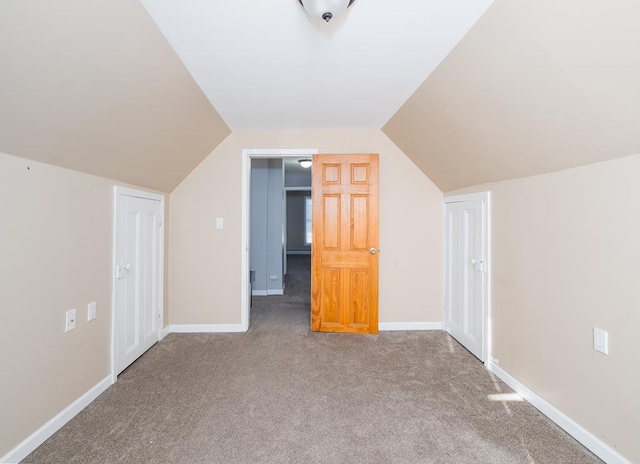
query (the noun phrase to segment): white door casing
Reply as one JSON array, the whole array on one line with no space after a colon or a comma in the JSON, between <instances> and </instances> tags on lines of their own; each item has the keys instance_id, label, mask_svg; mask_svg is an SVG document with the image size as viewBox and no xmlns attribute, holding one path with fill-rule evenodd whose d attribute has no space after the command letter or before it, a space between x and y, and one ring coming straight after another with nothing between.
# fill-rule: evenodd
<instances>
[{"instance_id":1,"label":"white door casing","mask_svg":"<svg viewBox=\"0 0 640 464\"><path fill-rule=\"evenodd\" d=\"M113 379L159 340L162 328L163 294L163 220L164 198L160 195L116 187L114 282Z\"/></svg>"},{"instance_id":2,"label":"white door casing","mask_svg":"<svg viewBox=\"0 0 640 464\"><path fill-rule=\"evenodd\" d=\"M445 330L480 360L484 362L488 361L488 351L489 271L488 263L489 241L488 214L489 200L488 192L476 194L445 197L444 240L444 258L445 264L443 317Z\"/></svg>"},{"instance_id":3,"label":"white door casing","mask_svg":"<svg viewBox=\"0 0 640 464\"><path fill-rule=\"evenodd\" d=\"M250 296L251 290L249 281L250 243L250 219L251 159L258 158L291 158L310 157L318 153L318 149L242 149L242 207L241 212L242 216L241 231L241 274L240 278L241 286L240 302L241 330L246 332L249 328L250 316Z\"/></svg>"}]
</instances>

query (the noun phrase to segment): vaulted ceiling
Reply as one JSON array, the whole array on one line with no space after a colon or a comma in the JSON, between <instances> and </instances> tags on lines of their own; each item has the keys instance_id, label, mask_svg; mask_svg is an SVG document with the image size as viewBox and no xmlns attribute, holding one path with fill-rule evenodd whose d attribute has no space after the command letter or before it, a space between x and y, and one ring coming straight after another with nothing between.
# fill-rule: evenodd
<instances>
[{"instance_id":1,"label":"vaulted ceiling","mask_svg":"<svg viewBox=\"0 0 640 464\"><path fill-rule=\"evenodd\" d=\"M204 2L197 0L56 0L3 0L0 4L0 151L163 191L170 191L233 130L381 128L443 191L539 173L640 153L640 64L640 3L635 0L541 0L534 2L526 0L357 0L345 15L328 23L309 18L296 0Z\"/></svg>"},{"instance_id":2,"label":"vaulted ceiling","mask_svg":"<svg viewBox=\"0 0 640 464\"><path fill-rule=\"evenodd\" d=\"M443 191L490 182L544 173L640 153L640 3L636 0L618 0L611 2L596 0L498 0L469 33L382 129Z\"/></svg>"},{"instance_id":3,"label":"vaulted ceiling","mask_svg":"<svg viewBox=\"0 0 640 464\"><path fill-rule=\"evenodd\" d=\"M144 5L214 106L232 130L371 128L380 129L471 28L493 0L358 0L345 14L328 23L308 16L297 0L269 0L204 2L200 0L141 0Z\"/></svg>"},{"instance_id":4,"label":"vaulted ceiling","mask_svg":"<svg viewBox=\"0 0 640 464\"><path fill-rule=\"evenodd\" d=\"M0 152L44 162L166 192L171 190L231 132L209 102L139 2L131 0L1 0L0 5Z\"/></svg>"}]
</instances>

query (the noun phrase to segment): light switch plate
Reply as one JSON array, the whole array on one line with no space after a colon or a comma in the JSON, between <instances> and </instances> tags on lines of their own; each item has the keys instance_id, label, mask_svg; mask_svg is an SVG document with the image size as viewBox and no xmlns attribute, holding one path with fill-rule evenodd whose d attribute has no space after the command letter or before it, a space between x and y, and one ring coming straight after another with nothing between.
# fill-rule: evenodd
<instances>
[{"instance_id":1,"label":"light switch plate","mask_svg":"<svg viewBox=\"0 0 640 464\"><path fill-rule=\"evenodd\" d=\"M216 229L223 229L223 218L216 218Z\"/></svg>"},{"instance_id":2,"label":"light switch plate","mask_svg":"<svg viewBox=\"0 0 640 464\"><path fill-rule=\"evenodd\" d=\"M605 354L608 354L608 332L602 329L594 328L593 331L593 336L594 350L598 351Z\"/></svg>"},{"instance_id":3,"label":"light switch plate","mask_svg":"<svg viewBox=\"0 0 640 464\"><path fill-rule=\"evenodd\" d=\"M88 304L87 309L87 320L90 321L95 319L96 317L96 302L93 302Z\"/></svg>"},{"instance_id":4,"label":"light switch plate","mask_svg":"<svg viewBox=\"0 0 640 464\"><path fill-rule=\"evenodd\" d=\"M75 329L76 323L76 308L66 311L65 316L65 332L68 332L74 329Z\"/></svg>"}]
</instances>

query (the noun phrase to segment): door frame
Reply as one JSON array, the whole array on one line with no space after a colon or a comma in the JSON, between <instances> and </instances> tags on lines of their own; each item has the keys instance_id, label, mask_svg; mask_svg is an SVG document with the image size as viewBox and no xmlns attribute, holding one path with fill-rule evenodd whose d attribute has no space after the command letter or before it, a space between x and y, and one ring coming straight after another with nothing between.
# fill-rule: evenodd
<instances>
[{"instance_id":1,"label":"door frame","mask_svg":"<svg viewBox=\"0 0 640 464\"><path fill-rule=\"evenodd\" d=\"M159 266L158 298L160 309L160 319L158 328L160 341L164 336L164 261L165 257L164 240L165 221L164 217L165 207L165 196L153 193L121 186L114 186L113 223L112 266L112 291L111 324L112 328L111 341L111 384L117 382L116 365L116 340L117 326L116 315L117 263L117 255L118 207L120 196L128 196L157 201L160 201L160 219L162 223L162 227L160 227L159 244L160 259Z\"/></svg>"},{"instance_id":2,"label":"door frame","mask_svg":"<svg viewBox=\"0 0 640 464\"><path fill-rule=\"evenodd\" d=\"M241 330L245 332L249 330L250 314L250 295L251 291L249 282L250 240L250 217L251 159L256 158L262 158L281 159L290 158L311 157L319 153L319 149L242 149L242 175L241 222L241 259L240 294Z\"/></svg>"},{"instance_id":3,"label":"door frame","mask_svg":"<svg viewBox=\"0 0 640 464\"><path fill-rule=\"evenodd\" d=\"M460 202L481 200L483 205L481 213L482 221L482 241L485 252L486 268L482 282L483 293L482 304L482 323L483 343L482 350L484 361L484 365L489 369L491 364L492 342L491 311L491 277L492 273L491 244L491 196L489 191L473 193L445 196L443 203L443 281L442 304L442 320L443 328L446 332L445 302L446 300L446 277L449 270L445 254L447 249L446 218L446 208L448 203L453 203Z\"/></svg>"}]
</instances>

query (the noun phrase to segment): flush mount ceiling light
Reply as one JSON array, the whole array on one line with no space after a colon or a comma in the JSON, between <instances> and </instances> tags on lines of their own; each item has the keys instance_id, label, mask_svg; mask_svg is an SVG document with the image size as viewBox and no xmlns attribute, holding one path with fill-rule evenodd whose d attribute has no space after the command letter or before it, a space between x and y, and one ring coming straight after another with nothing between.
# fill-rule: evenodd
<instances>
[{"instance_id":1,"label":"flush mount ceiling light","mask_svg":"<svg viewBox=\"0 0 640 464\"><path fill-rule=\"evenodd\" d=\"M355 0L299 0L300 3L305 9L309 15L315 18L320 18L328 22L333 18L338 16L353 4Z\"/></svg>"},{"instance_id":2,"label":"flush mount ceiling light","mask_svg":"<svg viewBox=\"0 0 640 464\"><path fill-rule=\"evenodd\" d=\"M305 169L309 169L310 168L312 164L312 160L308 158L306 159L301 159L298 161L301 167Z\"/></svg>"}]
</instances>

